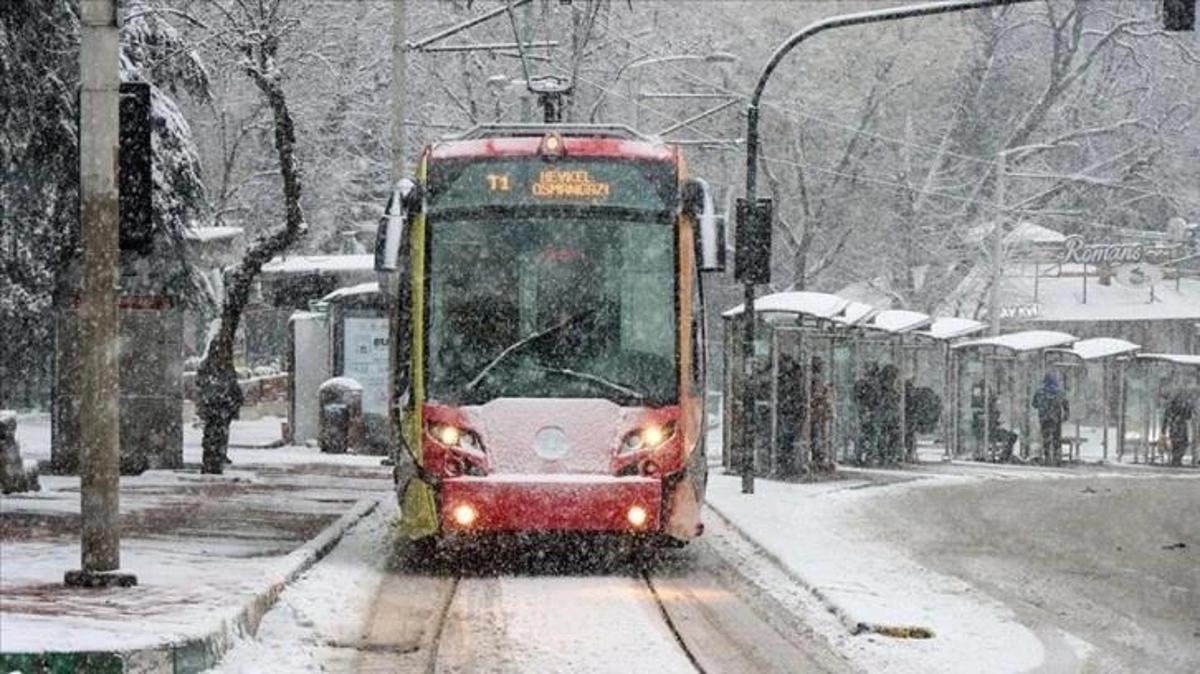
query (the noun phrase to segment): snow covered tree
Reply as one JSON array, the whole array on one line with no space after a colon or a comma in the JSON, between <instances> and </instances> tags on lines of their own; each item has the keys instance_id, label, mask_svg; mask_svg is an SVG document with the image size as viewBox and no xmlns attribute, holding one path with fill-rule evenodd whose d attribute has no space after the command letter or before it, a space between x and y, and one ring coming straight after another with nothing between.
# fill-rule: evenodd
<instances>
[{"instance_id":1,"label":"snow covered tree","mask_svg":"<svg viewBox=\"0 0 1200 674\"><path fill-rule=\"evenodd\" d=\"M0 4L0 78L4 79L6 104L0 110L0 273L0 323L12 327L0 353L0 404L44 404L48 392L54 313L68 309L76 293L70 269L76 254L78 235L78 4L72 0L17 0ZM178 261L163 283L167 292L185 303L197 300L196 288L182 234L203 203L203 185L193 138L172 97L178 87L201 99L207 96L205 69L194 53L183 50L174 29L165 21L138 15L142 3L130 2L125 8L128 19L122 33L122 81L143 81L152 85L151 140L154 157L153 220L155 238L171 249L163 258ZM40 390L16 392L15 385L34 381Z\"/></svg>"},{"instance_id":2,"label":"snow covered tree","mask_svg":"<svg viewBox=\"0 0 1200 674\"><path fill-rule=\"evenodd\" d=\"M279 58L280 47L300 24L297 16L290 13L296 7L280 0L261 1L252 7L242 2L208 0L200 6L202 14L166 7L155 8L155 13L181 16L204 33L206 40L218 45L218 56L235 64L252 83L265 101L272 115L279 174L282 182L283 225L259 236L238 263L224 271L224 294L218 326L197 372L198 401L197 412L203 424L202 472L221 474L228 442L230 424L240 410L242 398L234 362L234 344L242 314L249 300L254 283L264 264L296 242L308 230L300 203L301 193L300 171L296 159L296 131L283 85L284 77Z\"/></svg>"}]
</instances>

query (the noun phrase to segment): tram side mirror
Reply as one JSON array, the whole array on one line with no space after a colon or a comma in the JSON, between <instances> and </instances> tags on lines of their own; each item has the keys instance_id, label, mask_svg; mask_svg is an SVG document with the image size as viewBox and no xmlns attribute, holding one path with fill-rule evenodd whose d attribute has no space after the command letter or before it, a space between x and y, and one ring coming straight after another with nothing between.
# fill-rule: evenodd
<instances>
[{"instance_id":1,"label":"tram side mirror","mask_svg":"<svg viewBox=\"0 0 1200 674\"><path fill-rule=\"evenodd\" d=\"M399 270L400 252L401 246L410 215L420 211L422 199L419 188L412 180L405 178L398 183L391 196L384 214L381 218L376 233L374 267L377 272L394 272Z\"/></svg>"},{"instance_id":2,"label":"tram side mirror","mask_svg":"<svg viewBox=\"0 0 1200 674\"><path fill-rule=\"evenodd\" d=\"M703 272L722 272L725 268L725 246L724 221L715 210L711 192L706 181L698 178L692 178L685 181L681 190L681 211L696 223L699 242L699 269Z\"/></svg>"}]
</instances>

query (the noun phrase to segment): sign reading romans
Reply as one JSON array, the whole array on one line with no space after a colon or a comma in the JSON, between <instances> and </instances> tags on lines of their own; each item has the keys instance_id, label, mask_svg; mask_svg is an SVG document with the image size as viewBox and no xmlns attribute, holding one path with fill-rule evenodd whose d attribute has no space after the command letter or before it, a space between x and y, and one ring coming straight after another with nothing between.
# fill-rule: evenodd
<instances>
[{"instance_id":1,"label":"sign reading romans","mask_svg":"<svg viewBox=\"0 0 1200 674\"><path fill-rule=\"evenodd\" d=\"M1179 246L1163 247L1151 247L1139 242L1095 243L1087 243L1080 235L1071 235L1065 239L1060 261L1068 263L1112 266L1116 265L1138 263L1161 264L1168 262L1179 253Z\"/></svg>"}]
</instances>

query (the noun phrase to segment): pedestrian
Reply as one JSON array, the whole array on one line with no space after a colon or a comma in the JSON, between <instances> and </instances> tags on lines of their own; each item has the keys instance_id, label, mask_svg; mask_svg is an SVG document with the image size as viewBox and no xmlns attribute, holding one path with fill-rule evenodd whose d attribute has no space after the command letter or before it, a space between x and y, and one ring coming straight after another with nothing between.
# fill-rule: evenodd
<instances>
[{"instance_id":1,"label":"pedestrian","mask_svg":"<svg viewBox=\"0 0 1200 674\"><path fill-rule=\"evenodd\" d=\"M1170 461L1171 466L1182 466L1182 460L1189 447L1188 423L1194 415L1194 411L1196 394L1186 389L1178 389L1171 396L1164 408L1163 415L1162 431L1168 441L1171 454Z\"/></svg>"},{"instance_id":2,"label":"pedestrian","mask_svg":"<svg viewBox=\"0 0 1200 674\"><path fill-rule=\"evenodd\" d=\"M800 469L799 455L805 400L804 376L800 363L790 355L784 354L779 357L778 378L777 429L777 470L781 476L792 476L798 473Z\"/></svg>"},{"instance_id":3,"label":"pedestrian","mask_svg":"<svg viewBox=\"0 0 1200 674\"><path fill-rule=\"evenodd\" d=\"M878 460L881 464L888 465L898 463L903 447L903 429L901 425L901 393L899 389L899 369L891 363L879 368L876 389L878 393L877 409L878 421Z\"/></svg>"},{"instance_id":4,"label":"pedestrian","mask_svg":"<svg viewBox=\"0 0 1200 674\"><path fill-rule=\"evenodd\" d=\"M877 363L872 362L866 365L862 377L855 381L853 388L853 396L859 421L859 435L856 445L856 459L858 464L865 464L878 457L878 398L877 387L879 376Z\"/></svg>"},{"instance_id":5,"label":"pedestrian","mask_svg":"<svg viewBox=\"0 0 1200 674\"><path fill-rule=\"evenodd\" d=\"M1044 376L1042 385L1033 398L1032 405L1038 411L1042 442L1043 461L1045 465L1058 465L1061 455L1061 425L1069 417L1069 404L1054 374L1048 373Z\"/></svg>"},{"instance_id":6,"label":"pedestrian","mask_svg":"<svg viewBox=\"0 0 1200 674\"><path fill-rule=\"evenodd\" d=\"M828 425L832 417L832 408L829 386L823 374L823 360L814 356L811 362L811 396L809 410L810 433L812 452L812 462L814 471L830 472L836 467L832 453L826 443L828 438Z\"/></svg>"},{"instance_id":7,"label":"pedestrian","mask_svg":"<svg viewBox=\"0 0 1200 674\"><path fill-rule=\"evenodd\" d=\"M905 407L905 420L906 424L905 437L905 460L912 462L917 461L916 448L916 434L927 434L935 431L941 414L941 399L930 387L915 387L913 378L909 378L905 383L906 392Z\"/></svg>"}]
</instances>

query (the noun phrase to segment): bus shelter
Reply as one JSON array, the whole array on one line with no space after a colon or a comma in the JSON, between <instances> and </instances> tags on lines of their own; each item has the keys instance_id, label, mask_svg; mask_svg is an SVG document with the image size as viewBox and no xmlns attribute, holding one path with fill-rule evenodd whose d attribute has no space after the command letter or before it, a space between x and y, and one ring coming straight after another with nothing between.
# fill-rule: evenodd
<instances>
[{"instance_id":1,"label":"bus shelter","mask_svg":"<svg viewBox=\"0 0 1200 674\"><path fill-rule=\"evenodd\" d=\"M954 413L958 404L956 394L959 388L955 377L957 370L954 366L952 344L983 331L987 325L977 320L959 317L935 317L927 327L912 332L911 355L916 386L940 392L940 405L937 423L937 430L943 450L943 459L948 460L952 458L952 439L957 432L958 415ZM921 407L920 403L914 400L914 406Z\"/></svg>"},{"instance_id":2,"label":"bus shelter","mask_svg":"<svg viewBox=\"0 0 1200 674\"><path fill-rule=\"evenodd\" d=\"M1173 442L1185 442L1184 463L1188 462L1186 457L1190 452L1190 465L1199 465L1197 435L1200 431L1200 355L1146 353L1127 360L1124 364L1121 386L1117 458L1122 461L1126 454L1132 454L1132 462L1163 463L1170 461Z\"/></svg>"},{"instance_id":3,"label":"bus shelter","mask_svg":"<svg viewBox=\"0 0 1200 674\"><path fill-rule=\"evenodd\" d=\"M882 310L854 327L852 343L855 354L855 377L848 396L858 425L850 427L845 447L852 453L844 459L860 464L873 463L883 464L896 463L909 457L911 441L915 439L909 417L912 410L908 400L916 367L912 357L915 353L911 348L918 342L917 331L929 327L933 319L924 313L905 310Z\"/></svg>"},{"instance_id":4,"label":"bus shelter","mask_svg":"<svg viewBox=\"0 0 1200 674\"><path fill-rule=\"evenodd\" d=\"M1110 455L1110 447L1115 445L1118 410L1117 400L1125 362L1140 349L1139 345L1125 340L1101 337L1077 341L1068 348L1052 348L1047 351L1047 366L1059 374L1069 401L1071 414L1067 423L1071 432L1064 434L1062 442L1069 448L1068 459L1078 463L1086 457L1106 463Z\"/></svg>"},{"instance_id":5,"label":"bus shelter","mask_svg":"<svg viewBox=\"0 0 1200 674\"><path fill-rule=\"evenodd\" d=\"M1078 340L1070 334L1053 331L1025 331L968 340L953 345L958 419L956 427L967 432L959 432L953 439L955 457L969 452L975 460L1011 461L1017 448L1023 461L1032 458L1036 446L1044 463L1057 464L1061 455L1044 447L1034 421L1034 398L1040 386L1058 384L1047 379L1047 375L1055 376L1047 362L1048 349L1068 347Z\"/></svg>"},{"instance_id":6,"label":"bus shelter","mask_svg":"<svg viewBox=\"0 0 1200 674\"><path fill-rule=\"evenodd\" d=\"M744 338L744 306L740 305L722 314L726 323L722 463L729 470L737 468L733 444L739 425L745 422L754 451L756 471L764 475L789 476L812 470L833 468L836 420L837 381L831 374L836 358L835 347L850 308L852 315L860 313L865 306L834 295L816 292L792 291L766 295L755 300L756 339L745 421L734 416L734 392L743 391L742 342Z\"/></svg>"}]
</instances>

